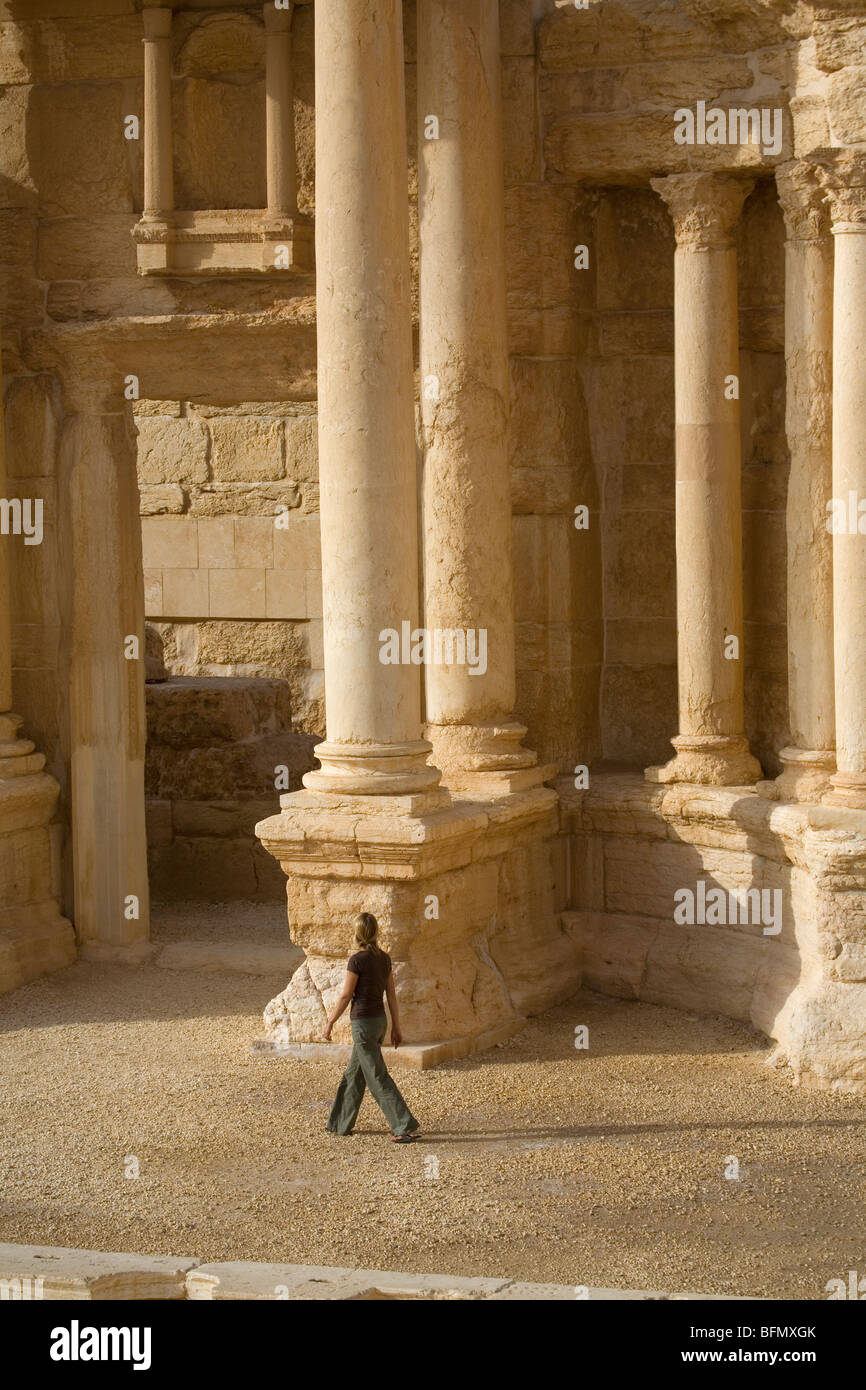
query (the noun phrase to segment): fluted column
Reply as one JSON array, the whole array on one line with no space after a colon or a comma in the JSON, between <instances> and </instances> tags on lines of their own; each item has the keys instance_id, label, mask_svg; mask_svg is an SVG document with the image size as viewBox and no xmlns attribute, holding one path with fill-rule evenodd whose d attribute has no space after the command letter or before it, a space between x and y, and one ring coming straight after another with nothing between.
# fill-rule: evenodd
<instances>
[{"instance_id":1,"label":"fluted column","mask_svg":"<svg viewBox=\"0 0 866 1390\"><path fill-rule=\"evenodd\" d=\"M489 774L502 771L505 790L514 772L533 766L537 757L519 745L526 729L512 718L515 696L515 647L511 555L511 501L507 443L510 391L505 312L504 198L498 0L421 0L418 9L418 62L421 400L423 435L423 504L425 626L432 635L454 631L473 634L475 662L446 659L464 654L457 643L425 668L427 733L446 781L452 786L470 783L479 771L488 789L497 781Z\"/></svg>"},{"instance_id":2,"label":"fluted column","mask_svg":"<svg viewBox=\"0 0 866 1390\"><path fill-rule=\"evenodd\" d=\"M790 460L787 500L787 599L788 699L791 745L779 751L784 769L776 784L783 799L819 800L835 767L832 541L827 524L827 503L832 491L832 428L833 247L828 209L815 167L799 160L777 169L776 180L786 226L785 283L786 426Z\"/></svg>"},{"instance_id":3,"label":"fluted column","mask_svg":"<svg viewBox=\"0 0 866 1390\"><path fill-rule=\"evenodd\" d=\"M402 13L401 0L324 0L316 12L316 225L319 455L327 741L316 749L323 768L303 778L308 789L345 794L412 793L436 785L440 773L426 764L431 745L421 738L420 668L401 636L418 625L418 548ZM397 634L397 651L387 636Z\"/></svg>"},{"instance_id":4,"label":"fluted column","mask_svg":"<svg viewBox=\"0 0 866 1390\"><path fill-rule=\"evenodd\" d=\"M80 409L65 418L60 451L60 510L69 532L68 662L75 923L83 951L98 957L127 956L132 948L145 951L150 926L145 819L144 768L146 734L144 678L145 646L141 537L134 429L126 402L107 393L104 399L80 399Z\"/></svg>"},{"instance_id":5,"label":"fluted column","mask_svg":"<svg viewBox=\"0 0 866 1390\"><path fill-rule=\"evenodd\" d=\"M269 215L280 220L296 214L296 166L295 159L291 41L292 4L278 10L272 0L264 5L266 40L266 127L267 205Z\"/></svg>"},{"instance_id":6,"label":"fluted column","mask_svg":"<svg viewBox=\"0 0 866 1390\"><path fill-rule=\"evenodd\" d=\"M837 771L825 800L832 803L866 810L866 155L843 151L833 159L824 176L831 207L834 248L832 517Z\"/></svg>"},{"instance_id":7,"label":"fluted column","mask_svg":"<svg viewBox=\"0 0 866 1390\"><path fill-rule=\"evenodd\" d=\"M144 32L144 221L162 221L174 210L171 66L171 34L172 12L169 8L146 7L142 13Z\"/></svg>"},{"instance_id":8,"label":"fluted column","mask_svg":"<svg viewBox=\"0 0 866 1390\"><path fill-rule=\"evenodd\" d=\"M676 490L676 529L679 731L672 741L677 755L663 767L646 769L648 780L739 785L756 781L761 767L750 754L744 730L742 532L737 289L735 229L744 201L754 184L723 175L683 174L651 181L670 208L676 233L675 290Z\"/></svg>"}]
</instances>

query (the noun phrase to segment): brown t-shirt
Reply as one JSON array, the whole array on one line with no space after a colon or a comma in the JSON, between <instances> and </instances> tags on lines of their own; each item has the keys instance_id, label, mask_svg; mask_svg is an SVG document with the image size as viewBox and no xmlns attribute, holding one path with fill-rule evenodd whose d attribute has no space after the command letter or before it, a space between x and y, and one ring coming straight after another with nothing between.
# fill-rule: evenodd
<instances>
[{"instance_id":1,"label":"brown t-shirt","mask_svg":"<svg viewBox=\"0 0 866 1390\"><path fill-rule=\"evenodd\" d=\"M358 977L350 1011L350 1019L374 1017L385 1014L383 997L388 978L392 968L390 956L383 952L374 953L367 950L359 950L348 960L347 969Z\"/></svg>"}]
</instances>

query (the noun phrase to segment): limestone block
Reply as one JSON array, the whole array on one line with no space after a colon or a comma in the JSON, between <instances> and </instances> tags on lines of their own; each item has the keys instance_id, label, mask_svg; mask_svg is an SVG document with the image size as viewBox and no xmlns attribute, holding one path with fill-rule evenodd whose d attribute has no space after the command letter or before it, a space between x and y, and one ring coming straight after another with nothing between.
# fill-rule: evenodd
<instances>
[{"instance_id":1,"label":"limestone block","mask_svg":"<svg viewBox=\"0 0 866 1390\"><path fill-rule=\"evenodd\" d=\"M609 665L604 668L601 696L603 714L602 733L604 756L615 762L648 766L664 761L670 754L669 741L677 727L677 676L676 665L634 667Z\"/></svg>"},{"instance_id":2,"label":"limestone block","mask_svg":"<svg viewBox=\"0 0 866 1390\"><path fill-rule=\"evenodd\" d=\"M230 901L234 900L269 901L279 900L279 875L268 879L269 863L259 847L247 841L204 837L187 838L175 837L170 845L152 848L148 856L151 891L155 898L166 900ZM260 877L259 868L264 871Z\"/></svg>"},{"instance_id":3,"label":"limestone block","mask_svg":"<svg viewBox=\"0 0 866 1390\"><path fill-rule=\"evenodd\" d=\"M526 181L540 178L541 172L536 99L536 67L534 57L503 57L501 66L502 78L502 110L505 178L506 182Z\"/></svg>"},{"instance_id":4,"label":"limestone block","mask_svg":"<svg viewBox=\"0 0 866 1390\"><path fill-rule=\"evenodd\" d=\"M238 568L271 568L274 560L274 541L275 529L273 521L269 518L257 517L241 517L234 520L235 557ZM275 614L268 616L283 616Z\"/></svg>"},{"instance_id":5,"label":"limestone block","mask_svg":"<svg viewBox=\"0 0 866 1390\"><path fill-rule=\"evenodd\" d=\"M154 610L146 611L148 616L162 616L178 619L199 619L210 615L210 601L207 571L201 569L165 568L162 572L162 607L160 611Z\"/></svg>"},{"instance_id":6,"label":"limestone block","mask_svg":"<svg viewBox=\"0 0 866 1390\"><path fill-rule=\"evenodd\" d=\"M515 510L539 513L551 512L571 515L578 500L595 511L598 495L590 450L587 412L577 363L570 360L550 362L516 357L511 359L512 402L510 459Z\"/></svg>"},{"instance_id":7,"label":"limestone block","mask_svg":"<svg viewBox=\"0 0 866 1390\"><path fill-rule=\"evenodd\" d=\"M213 618L264 618L269 616L266 609L265 569L234 569L230 570L212 570L208 572L209 594L209 616Z\"/></svg>"},{"instance_id":8,"label":"limestone block","mask_svg":"<svg viewBox=\"0 0 866 1390\"><path fill-rule=\"evenodd\" d=\"M185 517L169 516L155 516L142 518L142 533L143 563L146 568L167 570L172 569L194 570L198 568L197 527L195 521Z\"/></svg>"},{"instance_id":9,"label":"limestone block","mask_svg":"<svg viewBox=\"0 0 866 1390\"><path fill-rule=\"evenodd\" d=\"M132 277L136 275L135 247L130 232L136 220L135 212L105 212L101 208L97 216L92 209L80 215L39 219L37 272L43 280L86 280L91 278Z\"/></svg>"},{"instance_id":10,"label":"limestone block","mask_svg":"<svg viewBox=\"0 0 866 1390\"><path fill-rule=\"evenodd\" d=\"M128 99L121 83L102 81L90 84L78 83L45 84L34 87L30 96L26 122L27 141L30 178L39 192L40 206L46 216L68 216L88 213L95 207L107 213L131 212L134 206L131 173L122 126ZM99 144L100 158L91 158L95 140Z\"/></svg>"},{"instance_id":11,"label":"limestone block","mask_svg":"<svg viewBox=\"0 0 866 1390\"><path fill-rule=\"evenodd\" d=\"M198 562L202 569L208 570L221 569L233 570L239 566L235 552L235 533L234 518L230 516L209 518L201 518L196 523L198 538Z\"/></svg>"},{"instance_id":12,"label":"limestone block","mask_svg":"<svg viewBox=\"0 0 866 1390\"><path fill-rule=\"evenodd\" d=\"M757 977L770 947L766 938L751 937L723 929L702 927L683 928L661 924L648 950L645 974L641 986L641 997L649 1002L714 1014L721 1013L728 1017L748 1022Z\"/></svg>"},{"instance_id":13,"label":"limestone block","mask_svg":"<svg viewBox=\"0 0 866 1390\"><path fill-rule=\"evenodd\" d=\"M642 919L589 911L563 913L563 927L574 939L580 951L584 987L617 997L637 999L643 997L641 990L649 949L657 933L657 924Z\"/></svg>"},{"instance_id":14,"label":"limestone block","mask_svg":"<svg viewBox=\"0 0 866 1390\"><path fill-rule=\"evenodd\" d=\"M172 812L172 802L166 799L148 798L145 803L147 840L150 847L170 844L173 837Z\"/></svg>"},{"instance_id":15,"label":"limestone block","mask_svg":"<svg viewBox=\"0 0 866 1390\"><path fill-rule=\"evenodd\" d=\"M593 445L597 467L625 463L665 462L674 458L674 387L673 360L667 357L647 357L637 360L607 360L594 371L590 380L590 396L594 418ZM624 401L630 402L628 411L623 410Z\"/></svg>"},{"instance_id":16,"label":"limestone block","mask_svg":"<svg viewBox=\"0 0 866 1390\"><path fill-rule=\"evenodd\" d=\"M592 252L597 260L598 310L669 310L672 301L675 240L669 215L660 199L648 189L604 189L599 202Z\"/></svg>"},{"instance_id":17,"label":"limestone block","mask_svg":"<svg viewBox=\"0 0 866 1390\"><path fill-rule=\"evenodd\" d=\"M34 203L35 184L30 165L30 153L27 147L27 114L29 93L26 88L9 86L0 89L0 206L7 207L16 203L32 207ZM14 196L10 196L14 188Z\"/></svg>"},{"instance_id":18,"label":"limestone block","mask_svg":"<svg viewBox=\"0 0 866 1390\"><path fill-rule=\"evenodd\" d=\"M164 484L162 485L146 485L139 488L141 516L148 516L172 514L180 514L185 511L186 497L183 489L178 484Z\"/></svg>"},{"instance_id":19,"label":"limestone block","mask_svg":"<svg viewBox=\"0 0 866 1390\"><path fill-rule=\"evenodd\" d=\"M318 456L317 433L318 419L315 413L286 418L285 429L286 466L289 476L307 484L318 479Z\"/></svg>"},{"instance_id":20,"label":"limestone block","mask_svg":"<svg viewBox=\"0 0 866 1390\"><path fill-rule=\"evenodd\" d=\"M161 617L165 611L163 597L163 569L145 569L143 573L145 617Z\"/></svg>"},{"instance_id":21,"label":"limestone block","mask_svg":"<svg viewBox=\"0 0 866 1390\"><path fill-rule=\"evenodd\" d=\"M553 12L548 13L539 24L537 34L539 60L542 67L554 70L573 70L595 65L610 66L617 63L642 61L643 55L643 35L639 16L619 2L598 6L592 5L585 11L569 10L563 15Z\"/></svg>"},{"instance_id":22,"label":"limestone block","mask_svg":"<svg viewBox=\"0 0 866 1390\"><path fill-rule=\"evenodd\" d=\"M853 145L866 141L866 110L864 110L863 93L866 80L866 65L860 63L830 74L826 83L826 96L828 120L834 136L834 142L844 145ZM862 48L859 57L863 57Z\"/></svg>"},{"instance_id":23,"label":"limestone block","mask_svg":"<svg viewBox=\"0 0 866 1390\"><path fill-rule=\"evenodd\" d=\"M210 421L213 480L224 482L272 480L285 476L281 422L241 417L222 417Z\"/></svg>"},{"instance_id":24,"label":"limestone block","mask_svg":"<svg viewBox=\"0 0 866 1390\"><path fill-rule=\"evenodd\" d=\"M46 973L60 969L75 962L77 953L75 933L71 924L59 915L56 905L51 902L30 906L23 906L19 903L8 909L0 908L0 994L6 993Z\"/></svg>"},{"instance_id":25,"label":"limestone block","mask_svg":"<svg viewBox=\"0 0 866 1390\"><path fill-rule=\"evenodd\" d=\"M500 9L500 42L502 54L510 56L534 56L535 47L534 19L530 9L520 0L501 0Z\"/></svg>"},{"instance_id":26,"label":"limestone block","mask_svg":"<svg viewBox=\"0 0 866 1390\"><path fill-rule=\"evenodd\" d=\"M162 484L171 483L189 486L206 482L208 478L207 436L201 423L195 420L157 416L137 418L138 444L138 477L141 484Z\"/></svg>"},{"instance_id":27,"label":"limestone block","mask_svg":"<svg viewBox=\"0 0 866 1390\"><path fill-rule=\"evenodd\" d=\"M269 570L266 574L266 614L267 618L304 619L308 613L306 575L277 570ZM318 610L321 611L321 601Z\"/></svg>"},{"instance_id":28,"label":"limestone block","mask_svg":"<svg viewBox=\"0 0 866 1390\"><path fill-rule=\"evenodd\" d=\"M269 483L218 483L208 484L191 491L189 501L190 514L196 516L266 516L276 518L281 515L281 508L292 510L299 508L302 503L300 486L294 479Z\"/></svg>"},{"instance_id":29,"label":"limestone block","mask_svg":"<svg viewBox=\"0 0 866 1390\"><path fill-rule=\"evenodd\" d=\"M669 512L627 510L609 515L605 525L605 589L606 615L612 618L643 617L659 618L673 616L676 611L676 572L674 516Z\"/></svg>"},{"instance_id":30,"label":"limestone block","mask_svg":"<svg viewBox=\"0 0 866 1390\"><path fill-rule=\"evenodd\" d=\"M609 667L624 666L633 668L646 667L660 667L671 668L676 666L677 650L676 620L673 616L665 618L609 619L605 624L606 663ZM669 689L666 683L659 688L665 691L665 709L667 709ZM649 710L644 708L644 714L648 716ZM612 685L611 694L615 691Z\"/></svg>"},{"instance_id":31,"label":"limestone block","mask_svg":"<svg viewBox=\"0 0 866 1390\"><path fill-rule=\"evenodd\" d=\"M174 83L175 194L177 206L189 209L262 208L266 205L263 117L264 105L264 80L236 82L189 76Z\"/></svg>"},{"instance_id":32,"label":"limestone block","mask_svg":"<svg viewBox=\"0 0 866 1390\"><path fill-rule=\"evenodd\" d=\"M198 1263L195 1259L171 1256L131 1255L52 1247L4 1245L0 1246L0 1280L30 1280L29 1288L39 1288L41 1297L47 1300L177 1300L186 1298L186 1277Z\"/></svg>"},{"instance_id":33,"label":"limestone block","mask_svg":"<svg viewBox=\"0 0 866 1390\"><path fill-rule=\"evenodd\" d=\"M604 357L642 355L655 357L673 351L674 339L674 322L672 313L610 313L597 320L597 339L599 356Z\"/></svg>"}]
</instances>

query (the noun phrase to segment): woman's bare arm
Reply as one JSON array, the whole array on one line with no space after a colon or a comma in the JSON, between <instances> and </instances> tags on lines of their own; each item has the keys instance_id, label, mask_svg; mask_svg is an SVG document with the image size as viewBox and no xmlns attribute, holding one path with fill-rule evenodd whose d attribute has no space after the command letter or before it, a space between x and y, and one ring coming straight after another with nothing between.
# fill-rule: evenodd
<instances>
[{"instance_id":1,"label":"woman's bare arm","mask_svg":"<svg viewBox=\"0 0 866 1390\"><path fill-rule=\"evenodd\" d=\"M343 989L323 1031L322 1037L326 1041L330 1041L332 1028L351 1002L359 977L356 973L347 970Z\"/></svg>"},{"instance_id":2,"label":"woman's bare arm","mask_svg":"<svg viewBox=\"0 0 866 1390\"><path fill-rule=\"evenodd\" d=\"M394 1047L399 1047L402 1042L402 1035L399 1025L399 1015L393 973L391 970L388 976L386 987L386 995L391 1017L391 1040Z\"/></svg>"}]
</instances>

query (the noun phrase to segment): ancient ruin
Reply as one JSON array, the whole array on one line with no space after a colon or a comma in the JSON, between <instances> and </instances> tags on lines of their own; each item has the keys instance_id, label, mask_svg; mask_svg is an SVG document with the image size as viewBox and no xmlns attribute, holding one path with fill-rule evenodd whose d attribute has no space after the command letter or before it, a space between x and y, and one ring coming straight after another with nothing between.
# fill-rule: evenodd
<instances>
[{"instance_id":1,"label":"ancient ruin","mask_svg":"<svg viewBox=\"0 0 866 1390\"><path fill-rule=\"evenodd\" d=\"M0 480L0 986L4 991L80 957L136 964L150 957L150 899L276 902L287 888L290 934L306 958L265 1011L272 1049L316 1047L361 908L376 913L394 960L410 1060L420 1066L492 1046L580 988L748 1021L774 1040L803 1084L866 1092L866 5L860 0L177 0L0 0L0 273L5 451Z\"/></svg>"}]
</instances>

